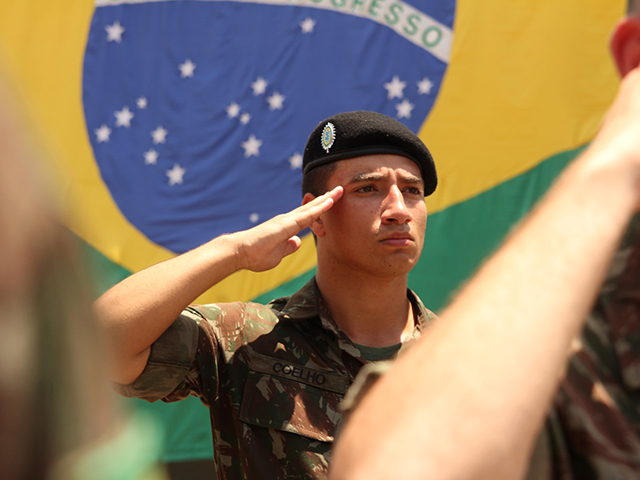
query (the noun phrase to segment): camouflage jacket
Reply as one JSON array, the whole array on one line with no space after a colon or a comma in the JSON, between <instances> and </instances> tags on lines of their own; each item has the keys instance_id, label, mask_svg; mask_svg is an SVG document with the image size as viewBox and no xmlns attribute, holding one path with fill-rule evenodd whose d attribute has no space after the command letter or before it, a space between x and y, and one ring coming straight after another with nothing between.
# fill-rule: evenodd
<instances>
[{"instance_id":1,"label":"camouflage jacket","mask_svg":"<svg viewBox=\"0 0 640 480\"><path fill-rule=\"evenodd\" d=\"M145 370L133 385L116 387L121 394L151 401L177 401L192 395L197 396L209 407L213 430L214 458L219 479L313 479L326 477L331 446L341 419L339 406L345 393L365 361L356 346L339 330L321 301L314 278L291 297L274 300L268 306L252 303L215 304L189 307L154 344ZM413 338L401 346L401 352L436 316L425 308L413 292L407 292L417 317Z\"/></svg>"}]
</instances>

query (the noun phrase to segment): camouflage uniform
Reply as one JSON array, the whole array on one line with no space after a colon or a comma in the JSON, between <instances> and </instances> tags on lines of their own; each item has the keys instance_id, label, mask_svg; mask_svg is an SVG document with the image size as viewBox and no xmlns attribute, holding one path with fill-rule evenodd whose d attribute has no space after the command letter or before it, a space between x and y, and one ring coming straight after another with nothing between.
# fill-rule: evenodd
<instances>
[{"instance_id":1,"label":"camouflage uniform","mask_svg":"<svg viewBox=\"0 0 640 480\"><path fill-rule=\"evenodd\" d=\"M526 480L640 480L640 214L633 219L613 260L609 273L594 307L581 334L573 343L565 376L535 447ZM346 415L350 414L370 388L390 367L389 361L366 366L346 397L343 407Z\"/></svg>"},{"instance_id":2,"label":"camouflage uniform","mask_svg":"<svg viewBox=\"0 0 640 480\"><path fill-rule=\"evenodd\" d=\"M151 401L177 401L193 394L209 407L213 431L214 455L219 479L263 479L272 478L309 479L326 477L331 446L341 418L339 406L345 393L365 361L359 351L344 333L339 330L321 301L314 278L291 297L278 299L266 306L252 303L215 304L189 307L153 345L148 363L143 373L133 385L117 387L121 394ZM414 292L407 292L417 318L413 338L404 344L402 350L436 317L422 305Z\"/></svg>"}]
</instances>

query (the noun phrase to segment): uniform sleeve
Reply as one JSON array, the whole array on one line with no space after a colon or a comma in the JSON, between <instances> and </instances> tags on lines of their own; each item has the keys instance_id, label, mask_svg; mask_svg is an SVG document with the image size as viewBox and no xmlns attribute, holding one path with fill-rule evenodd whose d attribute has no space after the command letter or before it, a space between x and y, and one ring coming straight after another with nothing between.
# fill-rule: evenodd
<instances>
[{"instance_id":1,"label":"uniform sleeve","mask_svg":"<svg viewBox=\"0 0 640 480\"><path fill-rule=\"evenodd\" d=\"M209 357L215 368L218 347L216 337L208 333L207 322L203 315L191 308L187 308L175 321L152 345L149 359L145 368L140 376L133 384L127 385L114 384L114 389L120 394L126 397L135 397L151 402L159 400L170 402L181 400L190 395L200 396L203 389L202 383L200 361L203 354ZM215 381L212 377L209 381Z\"/></svg>"}]
</instances>

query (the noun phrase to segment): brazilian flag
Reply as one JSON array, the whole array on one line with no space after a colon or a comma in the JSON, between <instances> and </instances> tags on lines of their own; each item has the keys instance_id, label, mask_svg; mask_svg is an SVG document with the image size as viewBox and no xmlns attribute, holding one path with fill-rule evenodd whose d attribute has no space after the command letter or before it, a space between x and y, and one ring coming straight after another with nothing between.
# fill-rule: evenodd
<instances>
[{"instance_id":1,"label":"brazilian flag","mask_svg":"<svg viewBox=\"0 0 640 480\"><path fill-rule=\"evenodd\" d=\"M425 252L410 276L410 286L436 312L546 190L553 180L593 137L619 83L607 47L609 36L625 8L623 0L583 0L514 2L506 0L222 0L181 1L113 0L49 2L10 0L0 7L0 65L50 154L49 170L64 211L65 224L78 242L95 277L96 295L130 274L192 248L220 234L245 229L299 205L301 157L308 133L320 120L340 111L363 109L378 111L398 119L420 135L435 157L440 179L438 190L426 201L429 212ZM313 240L306 235L301 250L269 273L238 272L209 290L197 302L264 301L293 292L314 273L315 255ZM126 401L132 408L149 410L165 428L163 461L172 462L212 458L208 413L196 398L171 405Z\"/></svg>"}]
</instances>

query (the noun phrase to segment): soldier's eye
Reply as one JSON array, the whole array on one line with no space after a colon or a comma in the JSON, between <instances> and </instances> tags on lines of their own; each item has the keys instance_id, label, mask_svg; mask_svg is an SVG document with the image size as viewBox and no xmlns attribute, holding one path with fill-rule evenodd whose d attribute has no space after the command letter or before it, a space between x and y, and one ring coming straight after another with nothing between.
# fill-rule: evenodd
<instances>
[{"instance_id":1,"label":"soldier's eye","mask_svg":"<svg viewBox=\"0 0 640 480\"><path fill-rule=\"evenodd\" d=\"M421 189L417 187L408 187L405 191L410 194L415 195L422 195L423 193Z\"/></svg>"}]
</instances>

